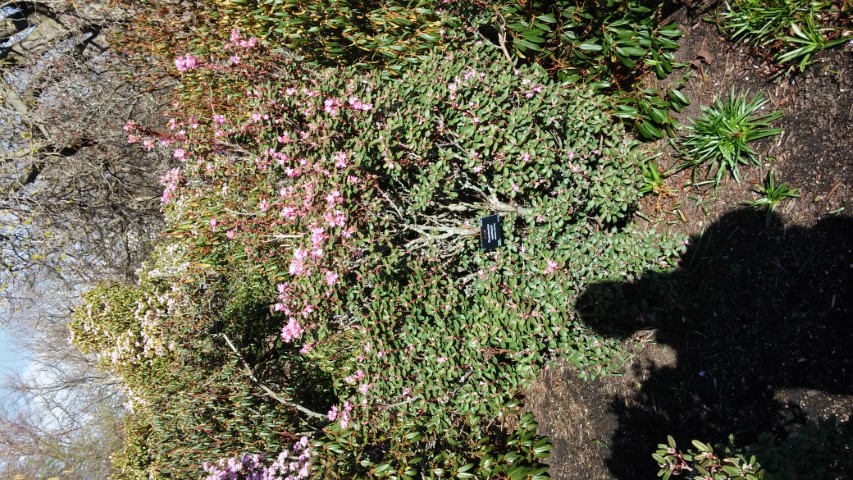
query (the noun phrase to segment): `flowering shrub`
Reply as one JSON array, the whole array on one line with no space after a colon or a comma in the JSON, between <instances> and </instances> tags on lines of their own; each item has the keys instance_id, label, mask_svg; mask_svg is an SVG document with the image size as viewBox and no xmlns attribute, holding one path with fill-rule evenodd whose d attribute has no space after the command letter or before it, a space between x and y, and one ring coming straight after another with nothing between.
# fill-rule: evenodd
<instances>
[{"instance_id":1,"label":"flowering shrub","mask_svg":"<svg viewBox=\"0 0 853 480\"><path fill-rule=\"evenodd\" d=\"M548 443L536 436L533 418L524 417L517 438L490 424L547 360L563 356L587 375L603 375L618 368L621 353L615 341L600 338L576 319L572 301L590 281L621 278L653 267L668 268L677 244L623 226L640 193L641 175L636 146L610 118L608 101L587 89L557 85L537 69L512 69L490 44L471 44L464 55L434 53L395 80L349 70L304 68L294 62L271 63L273 54L236 32L229 42L247 52L238 62L180 54L175 65L199 91L223 85L252 85L244 91L225 94L228 104L192 105L189 113L173 118L164 134L129 123L128 133L143 142L169 142L181 167L164 176L163 208L169 223L168 236L185 256L156 251L153 262L178 263L184 268L166 281L143 271L137 296L164 295L138 304L167 306L134 310L133 329L161 334L146 351L174 355L171 369L145 388L151 427L147 440L152 456L150 472L190 472L195 461L242 456L239 452L279 452L300 421L318 422L288 402L311 397L326 415L325 437L316 442L318 478L363 478L393 472L405 477L504 473L516 478L541 476ZM477 219L496 213L502 217L505 246L492 253L479 249ZM219 340L218 331L237 339L243 353ZM260 383L285 403L260 395ZM111 348L111 338L101 338L99 349Z\"/></svg>"},{"instance_id":2,"label":"flowering shrub","mask_svg":"<svg viewBox=\"0 0 853 480\"><path fill-rule=\"evenodd\" d=\"M205 480L300 480L309 478L311 461L311 450L308 437L303 437L289 449L284 449L268 467L263 464L263 458L260 454L245 455L241 458L220 459L216 464L206 463L203 468L209 474Z\"/></svg>"},{"instance_id":3,"label":"flowering shrub","mask_svg":"<svg viewBox=\"0 0 853 480\"><path fill-rule=\"evenodd\" d=\"M99 355L102 365L122 378L129 411L124 424L128 433L124 450L114 455L113 462L119 478L196 477L201 461L237 455L264 445L264 451L279 451L289 439L297 421L292 407L257 395L251 380L239 358L223 348L210 333L209 320L214 310L224 332L246 346L242 352L243 360L252 362L256 369L268 369L277 373L264 378L282 397L291 398L304 391L328 405L332 401L323 399L322 388L328 381L304 371L297 351L276 351L275 357L265 361L258 360L270 354L264 339L276 337L279 320L256 310L256 292L234 289L223 299L213 299L200 286L213 281L202 268L187 261L185 245L179 241L159 245L147 264L137 272L140 281L134 287L118 284L100 286L84 295L84 303L76 310L71 327L73 340L81 349ZM231 327L235 317L248 332L236 332Z\"/></svg>"}]
</instances>

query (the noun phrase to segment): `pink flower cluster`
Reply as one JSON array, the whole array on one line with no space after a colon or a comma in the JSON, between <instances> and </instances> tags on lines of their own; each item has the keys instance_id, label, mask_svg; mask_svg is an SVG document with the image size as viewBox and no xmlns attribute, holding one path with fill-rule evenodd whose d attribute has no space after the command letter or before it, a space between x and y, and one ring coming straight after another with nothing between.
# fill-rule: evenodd
<instances>
[{"instance_id":1,"label":"pink flower cluster","mask_svg":"<svg viewBox=\"0 0 853 480\"><path fill-rule=\"evenodd\" d=\"M555 272L558 271L558 263L552 260L548 259L546 262L546 268L544 272L546 274L550 274Z\"/></svg>"},{"instance_id":2,"label":"pink flower cluster","mask_svg":"<svg viewBox=\"0 0 853 480\"><path fill-rule=\"evenodd\" d=\"M299 338L304 333L304 329L294 317L290 317L287 324L283 327L281 335L285 343L290 343L295 340Z\"/></svg>"},{"instance_id":3,"label":"pink flower cluster","mask_svg":"<svg viewBox=\"0 0 853 480\"><path fill-rule=\"evenodd\" d=\"M355 373L344 378L345 382L351 385L353 385L365 377L365 372L364 374L363 370L359 369Z\"/></svg>"},{"instance_id":4,"label":"pink flower cluster","mask_svg":"<svg viewBox=\"0 0 853 480\"><path fill-rule=\"evenodd\" d=\"M206 461L203 467L208 475L205 480L304 480L310 476L311 459L312 453L307 437L302 437L290 450L286 449L281 452L273 463L267 467L264 463L265 458L258 454L247 454L240 458L221 459L215 464Z\"/></svg>"},{"instance_id":5,"label":"pink flower cluster","mask_svg":"<svg viewBox=\"0 0 853 480\"><path fill-rule=\"evenodd\" d=\"M324 100L324 111L333 117L337 116L342 107L347 106L351 109L357 111L369 111L373 109L373 104L363 102L355 96L352 96L347 100L346 105L342 100L335 98L328 98ZM303 89L303 92L310 97L311 95ZM316 94L316 92L309 92Z\"/></svg>"},{"instance_id":6,"label":"pink flower cluster","mask_svg":"<svg viewBox=\"0 0 853 480\"><path fill-rule=\"evenodd\" d=\"M230 44L226 44L226 48L233 46L234 47L241 48L248 51L252 49L258 45L258 38L252 37L246 39L240 34L239 30L235 28L236 29L232 29L230 37Z\"/></svg>"},{"instance_id":7,"label":"pink flower cluster","mask_svg":"<svg viewBox=\"0 0 853 480\"><path fill-rule=\"evenodd\" d=\"M540 85L533 85L530 79L523 79L521 83L525 88L525 93L524 91L525 98L529 99L533 97L535 94L539 94L543 91L543 87Z\"/></svg>"},{"instance_id":8,"label":"pink flower cluster","mask_svg":"<svg viewBox=\"0 0 853 480\"><path fill-rule=\"evenodd\" d=\"M166 204L170 203L174 198L178 188L183 179L183 176L180 169L176 168L171 170L161 177L160 183L165 187L161 199L161 203Z\"/></svg>"},{"instance_id":9,"label":"pink flower cluster","mask_svg":"<svg viewBox=\"0 0 853 480\"><path fill-rule=\"evenodd\" d=\"M198 67L198 59L190 54L186 54L185 56L181 57L177 57L174 62L176 67L179 72L182 72L194 69Z\"/></svg>"},{"instance_id":10,"label":"pink flower cluster","mask_svg":"<svg viewBox=\"0 0 853 480\"><path fill-rule=\"evenodd\" d=\"M357 110L364 111L368 111L372 110L373 106L372 104L365 103L361 101L355 96L351 96L348 101L349 104L352 109Z\"/></svg>"},{"instance_id":11,"label":"pink flower cluster","mask_svg":"<svg viewBox=\"0 0 853 480\"><path fill-rule=\"evenodd\" d=\"M304 327L294 316L300 314L304 317L308 317L315 309L315 306L311 304L299 305L295 306L291 305L291 285L288 283L282 283L277 285L278 293L278 301L274 306L275 311L282 312L288 316L288 322L283 328L281 334L282 338L286 343L290 343L301 337L305 331Z\"/></svg>"},{"instance_id":12,"label":"pink flower cluster","mask_svg":"<svg viewBox=\"0 0 853 480\"><path fill-rule=\"evenodd\" d=\"M352 405L349 401L345 401L340 411L336 406L332 406L327 415L329 420L332 421L338 420L340 425L341 429L347 429L351 421L351 413L353 409Z\"/></svg>"},{"instance_id":13,"label":"pink flower cluster","mask_svg":"<svg viewBox=\"0 0 853 480\"><path fill-rule=\"evenodd\" d=\"M342 105L340 100L333 98L329 98L324 101L324 111L332 116L337 116L339 109Z\"/></svg>"}]
</instances>

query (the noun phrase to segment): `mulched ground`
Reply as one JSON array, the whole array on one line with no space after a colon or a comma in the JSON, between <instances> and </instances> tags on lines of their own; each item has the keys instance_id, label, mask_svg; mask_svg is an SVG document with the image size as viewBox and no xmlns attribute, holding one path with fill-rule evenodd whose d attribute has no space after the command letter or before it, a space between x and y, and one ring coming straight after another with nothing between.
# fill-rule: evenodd
<instances>
[{"instance_id":1,"label":"mulched ground","mask_svg":"<svg viewBox=\"0 0 853 480\"><path fill-rule=\"evenodd\" d=\"M853 46L822 53L806 72L781 81L771 79L772 67L744 45L735 45L721 37L715 26L702 20L708 13L685 7L671 17L685 32L678 55L696 71L684 90L693 103L682 114L683 123L731 89L765 93L771 108L784 110L785 117L777 123L785 133L757 145L762 165L741 168L743 183L727 182L715 192L690 186L690 171L667 178L670 195L645 198L640 209L651 227L687 235L691 240L678 272L663 276L648 275L633 283L592 285L580 300L579 311L605 297L623 302L618 318L585 318L598 331L624 339L636 355L623 376L583 382L569 366L554 365L543 371L528 392L527 403L555 447L550 461L552 479L652 479L658 469L650 454L672 434L683 448L693 439L721 443L732 433L740 446L754 442L762 431L783 437L808 422L831 415L846 423L853 412L853 156ZM758 198L753 186L763 181L771 167L779 181L800 189L801 197L781 204L770 228L765 228L764 214L744 207L742 203ZM666 142L658 143L665 169L680 162ZM837 472L834 478L849 478L852 472Z\"/></svg>"}]
</instances>

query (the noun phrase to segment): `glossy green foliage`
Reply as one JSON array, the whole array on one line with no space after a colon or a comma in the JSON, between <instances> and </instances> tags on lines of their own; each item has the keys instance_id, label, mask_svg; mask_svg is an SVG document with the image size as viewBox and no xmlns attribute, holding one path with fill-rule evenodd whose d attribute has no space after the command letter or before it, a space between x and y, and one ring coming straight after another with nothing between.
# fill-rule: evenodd
<instances>
[{"instance_id":1,"label":"glossy green foliage","mask_svg":"<svg viewBox=\"0 0 853 480\"><path fill-rule=\"evenodd\" d=\"M314 470L320 479L347 479L398 478L402 480L454 478L462 479L501 478L540 480L548 478L548 467L541 462L549 457L552 445L536 432L537 425L531 413L520 414L517 405L511 405L503 412L511 416L492 422L484 421L475 427L463 425L444 425L439 422L399 423L388 430L367 432L330 428L324 438L314 442L314 447L319 453Z\"/></svg>"},{"instance_id":2,"label":"glossy green foliage","mask_svg":"<svg viewBox=\"0 0 853 480\"><path fill-rule=\"evenodd\" d=\"M728 445L714 447L697 440L692 441L694 448L683 451L678 450L675 440L669 435L667 444L659 444L658 449L652 456L659 466L658 477L668 480L673 477L700 480L708 479L719 480L760 480L765 478L766 473L754 455L747 458L743 450L733 446L733 438L730 436Z\"/></svg>"},{"instance_id":3,"label":"glossy green foliage","mask_svg":"<svg viewBox=\"0 0 853 480\"><path fill-rule=\"evenodd\" d=\"M578 1L574 0L514 2L501 0L445 2L422 0L416 2L378 1L230 0L266 26L271 44L292 50L304 61L325 65L355 64L397 75L409 64L419 62L432 49L458 48L459 38L478 38L499 45L514 63L534 63L543 67L559 80L571 83L582 82L618 96L626 106L619 117L632 120L643 139L660 138L678 126L668 112L688 103L679 92L673 98L669 90L637 89L634 84L646 73L652 72L662 79L678 67L673 58L681 33L674 24L660 25L664 3L635 0Z\"/></svg>"}]
</instances>

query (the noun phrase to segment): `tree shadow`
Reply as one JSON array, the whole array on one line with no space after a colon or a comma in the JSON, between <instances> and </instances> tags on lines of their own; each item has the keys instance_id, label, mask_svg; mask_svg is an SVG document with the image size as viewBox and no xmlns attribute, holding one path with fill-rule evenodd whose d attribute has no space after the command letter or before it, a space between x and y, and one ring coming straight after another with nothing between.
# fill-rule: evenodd
<instances>
[{"instance_id":1,"label":"tree shadow","mask_svg":"<svg viewBox=\"0 0 853 480\"><path fill-rule=\"evenodd\" d=\"M744 209L724 215L701 235L690 239L689 247L674 274L649 273L634 282L594 284L587 289L576 305L585 322L604 335L626 338L642 329L655 329L657 342L673 349L678 357L675 366L653 367L633 399L613 398L611 408L618 420L607 465L615 479L655 478L657 467L649 455L671 434L681 446L689 446L690 439L721 443L732 433L740 446L756 442L763 431L783 439L799 426L815 421L814 416L832 413L850 414L848 397L844 412L838 412L839 404L828 401L828 395L852 395L853 385L853 218L827 217L812 228L784 227L776 217L771 228L765 228L763 215Z\"/></svg>"}]
</instances>

